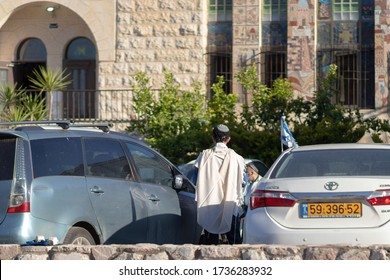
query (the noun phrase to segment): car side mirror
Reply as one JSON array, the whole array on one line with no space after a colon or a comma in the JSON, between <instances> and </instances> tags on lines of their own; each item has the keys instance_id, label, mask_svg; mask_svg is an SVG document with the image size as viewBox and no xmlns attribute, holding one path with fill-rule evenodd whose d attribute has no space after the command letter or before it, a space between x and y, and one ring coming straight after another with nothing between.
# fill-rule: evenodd
<instances>
[{"instance_id":1,"label":"car side mirror","mask_svg":"<svg viewBox=\"0 0 390 280\"><path fill-rule=\"evenodd\" d=\"M180 175L175 175L174 185L173 188L177 190L179 190L183 188L183 184L184 180L183 175L178 174Z\"/></svg>"}]
</instances>

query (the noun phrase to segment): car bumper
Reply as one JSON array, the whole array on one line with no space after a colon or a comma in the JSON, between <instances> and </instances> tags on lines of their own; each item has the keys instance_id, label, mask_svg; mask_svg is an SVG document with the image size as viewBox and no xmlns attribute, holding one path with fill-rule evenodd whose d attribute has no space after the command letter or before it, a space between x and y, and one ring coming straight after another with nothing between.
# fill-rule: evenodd
<instances>
[{"instance_id":1,"label":"car bumper","mask_svg":"<svg viewBox=\"0 0 390 280\"><path fill-rule=\"evenodd\" d=\"M66 233L70 226L61 224L51 222L44 220L35 218L29 213L16 213L14 214L8 214L6 219L0 225L0 244L25 244L26 242L33 241L38 235L42 235L46 238L53 237L57 237L60 243L62 243Z\"/></svg>"},{"instance_id":2,"label":"car bumper","mask_svg":"<svg viewBox=\"0 0 390 280\"><path fill-rule=\"evenodd\" d=\"M265 211L257 211L252 215L248 213L244 220L243 235L243 243L248 244L269 244L292 245L334 245L338 244L359 245L370 245L383 244L390 245L390 224L389 222L379 227L371 228L363 228L335 229L331 228L327 229L295 229L283 227L267 215Z\"/></svg>"}]
</instances>

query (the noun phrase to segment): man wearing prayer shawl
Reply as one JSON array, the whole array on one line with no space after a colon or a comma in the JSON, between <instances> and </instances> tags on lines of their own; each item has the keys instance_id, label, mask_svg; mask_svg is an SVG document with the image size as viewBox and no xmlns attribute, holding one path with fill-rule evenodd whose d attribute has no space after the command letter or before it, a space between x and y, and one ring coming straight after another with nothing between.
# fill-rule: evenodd
<instances>
[{"instance_id":1,"label":"man wearing prayer shawl","mask_svg":"<svg viewBox=\"0 0 390 280\"><path fill-rule=\"evenodd\" d=\"M230 140L230 133L229 128L225 125L219 124L213 130L213 138L215 145L211 148L201 152L196 161L195 165L198 169L198 173L196 193L196 198L198 210L197 221L203 227L206 239L206 244L218 244L220 234L226 234L228 240L230 244L242 243L239 232L239 214L242 201L242 192L243 176L245 167L243 157L237 154L234 150L227 147L227 144Z\"/></svg>"}]
</instances>

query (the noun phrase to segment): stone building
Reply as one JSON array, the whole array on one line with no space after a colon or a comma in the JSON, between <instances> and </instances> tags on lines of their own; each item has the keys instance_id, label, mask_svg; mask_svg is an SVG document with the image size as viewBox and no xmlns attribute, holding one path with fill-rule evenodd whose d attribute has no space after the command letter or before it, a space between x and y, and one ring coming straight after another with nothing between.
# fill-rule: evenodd
<instances>
[{"instance_id":1,"label":"stone building","mask_svg":"<svg viewBox=\"0 0 390 280\"><path fill-rule=\"evenodd\" d=\"M390 44L390 0L168 0L60 0L52 1L0 0L0 82L30 87L28 78L39 65L56 69L65 69L71 76L72 82L68 90L54 94L55 106L54 110L55 118L125 120L132 116L131 103L131 86L138 71L145 71L151 78L152 88L158 90L164 80L164 70L171 72L184 89L189 87L196 81L200 81L208 95L211 84L222 74L227 82L225 91L239 94L241 103L249 103L250 99L234 77L244 66L256 64L261 81L270 86L276 78L285 77L291 81L296 95L310 99L331 64L338 64L340 95L335 97L335 101L377 115L387 117L388 107Z\"/></svg>"}]
</instances>

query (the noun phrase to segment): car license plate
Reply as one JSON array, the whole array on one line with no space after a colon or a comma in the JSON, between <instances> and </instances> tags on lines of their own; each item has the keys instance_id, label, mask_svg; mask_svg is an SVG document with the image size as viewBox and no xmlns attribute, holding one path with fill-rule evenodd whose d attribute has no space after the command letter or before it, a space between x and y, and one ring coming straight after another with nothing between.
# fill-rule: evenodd
<instances>
[{"instance_id":1,"label":"car license plate","mask_svg":"<svg viewBox=\"0 0 390 280\"><path fill-rule=\"evenodd\" d=\"M304 218L358 218L362 216L362 206L360 202L349 202L345 203L301 203L301 217Z\"/></svg>"}]
</instances>

